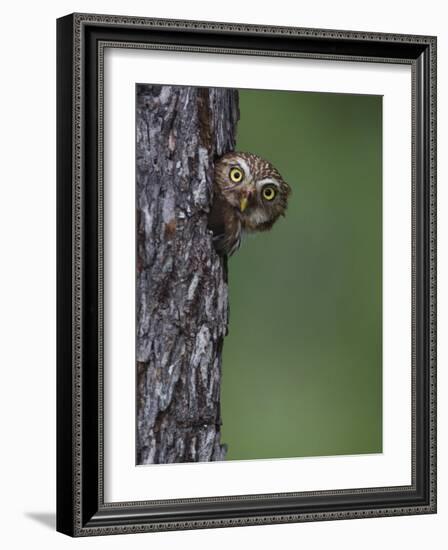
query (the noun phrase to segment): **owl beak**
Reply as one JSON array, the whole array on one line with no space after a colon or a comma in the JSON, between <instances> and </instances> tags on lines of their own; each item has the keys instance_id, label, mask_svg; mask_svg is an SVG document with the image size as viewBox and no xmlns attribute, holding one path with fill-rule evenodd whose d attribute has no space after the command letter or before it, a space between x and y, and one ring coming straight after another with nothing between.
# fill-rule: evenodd
<instances>
[{"instance_id":1,"label":"owl beak","mask_svg":"<svg viewBox=\"0 0 448 550\"><path fill-rule=\"evenodd\" d=\"M244 212L248 206L250 198L255 191L255 186L251 184L249 188L245 189L245 190L241 196L240 201L240 212Z\"/></svg>"},{"instance_id":2,"label":"owl beak","mask_svg":"<svg viewBox=\"0 0 448 550\"><path fill-rule=\"evenodd\" d=\"M248 197L246 196L242 196L240 200L240 211L243 212L244 212L247 207L248 203Z\"/></svg>"}]
</instances>

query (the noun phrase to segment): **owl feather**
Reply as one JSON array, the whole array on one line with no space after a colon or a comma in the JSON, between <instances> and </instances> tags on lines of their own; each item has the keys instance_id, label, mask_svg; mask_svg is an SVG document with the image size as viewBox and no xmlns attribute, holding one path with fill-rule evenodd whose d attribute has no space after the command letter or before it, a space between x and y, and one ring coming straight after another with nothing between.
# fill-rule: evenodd
<instances>
[{"instance_id":1,"label":"owl feather","mask_svg":"<svg viewBox=\"0 0 448 550\"><path fill-rule=\"evenodd\" d=\"M291 189L274 166L269 162L255 154L243 152L229 152L216 160L214 170L213 201L209 217L209 227L213 233L213 240L215 248L219 254L230 256L238 250L243 234L270 230L279 217L285 214Z\"/></svg>"}]
</instances>

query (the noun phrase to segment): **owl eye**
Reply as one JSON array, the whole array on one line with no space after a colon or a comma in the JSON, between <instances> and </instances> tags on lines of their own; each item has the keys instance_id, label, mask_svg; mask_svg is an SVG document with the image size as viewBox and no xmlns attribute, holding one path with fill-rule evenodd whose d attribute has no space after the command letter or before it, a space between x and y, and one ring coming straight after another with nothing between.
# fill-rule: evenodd
<instances>
[{"instance_id":1,"label":"owl eye","mask_svg":"<svg viewBox=\"0 0 448 550\"><path fill-rule=\"evenodd\" d=\"M275 198L276 194L276 190L275 188L270 186L267 186L263 188L262 192L262 196L265 200L270 201L271 201Z\"/></svg>"},{"instance_id":2,"label":"owl eye","mask_svg":"<svg viewBox=\"0 0 448 550\"><path fill-rule=\"evenodd\" d=\"M240 168L236 167L232 167L229 173L230 180L235 183L240 183L242 180L244 175L242 170Z\"/></svg>"}]
</instances>

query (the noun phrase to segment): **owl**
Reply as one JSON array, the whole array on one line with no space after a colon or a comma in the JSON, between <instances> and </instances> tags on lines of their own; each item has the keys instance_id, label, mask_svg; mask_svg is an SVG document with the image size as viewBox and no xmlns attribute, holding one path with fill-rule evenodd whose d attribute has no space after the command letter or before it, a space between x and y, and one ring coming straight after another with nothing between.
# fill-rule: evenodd
<instances>
[{"instance_id":1,"label":"owl","mask_svg":"<svg viewBox=\"0 0 448 550\"><path fill-rule=\"evenodd\" d=\"M279 217L285 214L291 189L272 164L255 154L243 152L230 152L217 159L214 168L214 185L213 190L214 196L208 224L213 233L213 241L218 254L230 256L239 248L243 234L270 230Z\"/></svg>"}]
</instances>

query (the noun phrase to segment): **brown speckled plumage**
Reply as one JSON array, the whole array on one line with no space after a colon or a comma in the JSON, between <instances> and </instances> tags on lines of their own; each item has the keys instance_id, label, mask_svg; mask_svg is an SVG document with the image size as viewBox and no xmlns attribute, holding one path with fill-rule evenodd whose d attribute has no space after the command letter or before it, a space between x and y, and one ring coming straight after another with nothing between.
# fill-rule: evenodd
<instances>
[{"instance_id":1,"label":"brown speckled plumage","mask_svg":"<svg viewBox=\"0 0 448 550\"><path fill-rule=\"evenodd\" d=\"M254 232L270 230L280 215L285 215L288 199L291 189L274 166L260 157L251 153L241 152L230 152L219 158L215 163L214 186L214 198L209 220L209 226L213 232L215 248L220 254L231 255L240 247L242 235L246 232ZM234 178L232 181L232 171L235 171ZM240 182L235 180L241 177Z\"/></svg>"}]
</instances>

